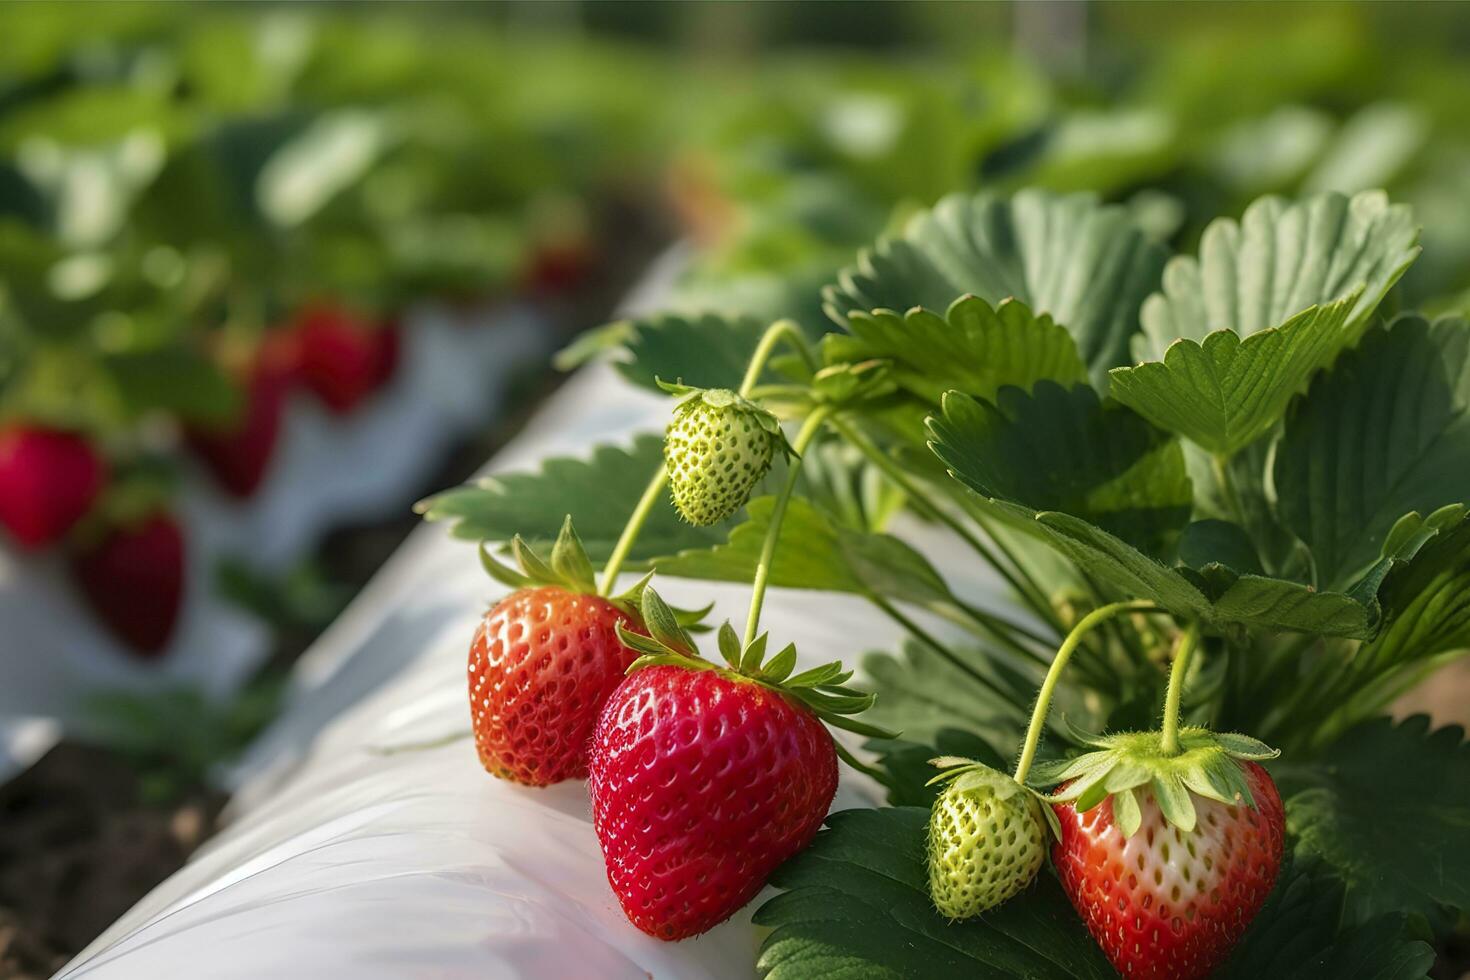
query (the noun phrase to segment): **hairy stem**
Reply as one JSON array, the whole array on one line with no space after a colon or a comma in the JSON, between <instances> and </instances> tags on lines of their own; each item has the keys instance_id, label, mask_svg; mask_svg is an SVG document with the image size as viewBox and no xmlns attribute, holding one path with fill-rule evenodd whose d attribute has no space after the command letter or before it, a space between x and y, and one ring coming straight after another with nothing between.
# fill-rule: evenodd
<instances>
[{"instance_id":1,"label":"hairy stem","mask_svg":"<svg viewBox=\"0 0 1470 980\"><path fill-rule=\"evenodd\" d=\"M1174 755L1180 751L1178 739L1179 718L1184 676L1187 672L1191 656L1198 644L1199 628L1197 622L1191 622L1181 637L1171 670L1167 689L1162 726L1161 749L1165 755Z\"/></svg>"},{"instance_id":2,"label":"hairy stem","mask_svg":"<svg viewBox=\"0 0 1470 980\"><path fill-rule=\"evenodd\" d=\"M753 582L751 601L743 643L747 646L757 637L761 609L784 517L800 472L801 456L819 431L831 410L826 406L818 406L807 418L792 444L792 449L797 457L789 464L786 481L778 495L762 547Z\"/></svg>"},{"instance_id":3,"label":"hairy stem","mask_svg":"<svg viewBox=\"0 0 1470 980\"><path fill-rule=\"evenodd\" d=\"M1057 651L1039 691L1014 775L1015 781L1023 785L1033 763L1055 689L1070 658L1088 632L1100 624L1121 613L1159 611L1157 606L1147 601L1125 601L1102 606L1082 618L1066 637Z\"/></svg>"}]
</instances>

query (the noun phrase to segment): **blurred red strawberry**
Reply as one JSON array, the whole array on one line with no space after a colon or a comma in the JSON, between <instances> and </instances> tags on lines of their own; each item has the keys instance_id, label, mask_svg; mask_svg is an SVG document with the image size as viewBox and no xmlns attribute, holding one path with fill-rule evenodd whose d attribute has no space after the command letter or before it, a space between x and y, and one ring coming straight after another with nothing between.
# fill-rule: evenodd
<instances>
[{"instance_id":1,"label":"blurred red strawberry","mask_svg":"<svg viewBox=\"0 0 1470 980\"><path fill-rule=\"evenodd\" d=\"M398 325L393 321L375 327L337 305L317 304L305 309L298 318L295 331L300 380L336 414L347 414L390 379L396 366L399 352Z\"/></svg>"},{"instance_id":2,"label":"blurred red strawberry","mask_svg":"<svg viewBox=\"0 0 1470 980\"><path fill-rule=\"evenodd\" d=\"M238 497L248 497L258 488L270 463L279 436L288 385L288 374L270 361L261 357L249 372L243 409L237 417L221 426L191 426L186 433L188 443L225 490Z\"/></svg>"},{"instance_id":3,"label":"blurred red strawberry","mask_svg":"<svg viewBox=\"0 0 1470 980\"><path fill-rule=\"evenodd\" d=\"M107 465L89 442L75 434L19 423L0 429L0 520L19 544L27 550L35 550L57 541L90 509L107 478Z\"/></svg>"},{"instance_id":4,"label":"blurred red strawberry","mask_svg":"<svg viewBox=\"0 0 1470 980\"><path fill-rule=\"evenodd\" d=\"M161 653L173 631L182 602L184 586L185 552L182 531L171 514L160 511L136 524L113 526L98 543L75 555L72 569L85 597L100 619L122 640L142 656L153 657Z\"/></svg>"},{"instance_id":5,"label":"blurred red strawberry","mask_svg":"<svg viewBox=\"0 0 1470 980\"><path fill-rule=\"evenodd\" d=\"M579 236L560 240L545 242L532 249L522 273L522 281L525 289L535 295L558 295L572 291L586 282L596 267L597 254L590 241Z\"/></svg>"}]
</instances>

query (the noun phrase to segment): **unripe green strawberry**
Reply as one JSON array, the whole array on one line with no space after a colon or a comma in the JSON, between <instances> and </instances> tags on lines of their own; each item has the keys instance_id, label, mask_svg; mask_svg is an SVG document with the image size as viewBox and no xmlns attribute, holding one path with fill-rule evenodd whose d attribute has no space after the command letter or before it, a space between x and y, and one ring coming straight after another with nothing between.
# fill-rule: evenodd
<instances>
[{"instance_id":1,"label":"unripe green strawberry","mask_svg":"<svg viewBox=\"0 0 1470 980\"><path fill-rule=\"evenodd\" d=\"M952 919L972 918L994 908L1024 890L1035 877L1045 858L1047 841L1041 806L1035 794L1005 775L979 763L957 759L934 760L937 765L960 764L939 778L951 780L932 807L929 827L928 862L930 896L940 913Z\"/></svg>"},{"instance_id":2,"label":"unripe green strawberry","mask_svg":"<svg viewBox=\"0 0 1470 980\"><path fill-rule=\"evenodd\" d=\"M681 516L696 527L712 525L727 519L743 507L757 483L766 475L777 447L784 444L776 418L734 392L723 389L697 390L676 407L665 438L665 455L673 501Z\"/></svg>"}]
</instances>

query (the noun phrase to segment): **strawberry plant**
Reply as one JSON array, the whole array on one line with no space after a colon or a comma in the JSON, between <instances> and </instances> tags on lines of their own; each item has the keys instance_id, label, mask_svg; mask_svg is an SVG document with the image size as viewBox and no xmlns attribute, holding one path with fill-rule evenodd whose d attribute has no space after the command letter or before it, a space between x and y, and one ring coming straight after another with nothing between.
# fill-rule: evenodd
<instances>
[{"instance_id":1,"label":"strawberry plant","mask_svg":"<svg viewBox=\"0 0 1470 980\"><path fill-rule=\"evenodd\" d=\"M566 512L576 517L594 564L611 557L629 511L646 534L613 561L668 577L755 582L754 623L765 586L849 593L870 601L910 637L898 651L868 653L854 686L875 697L862 724L902 731L864 744L890 806L830 815L827 829L773 874L781 894L754 913L766 930L756 972L781 979L827 972L879 976L1424 977L1433 955L1423 938L1444 933L1470 905L1464 828L1470 819L1470 755L1460 730L1385 718L1396 699L1470 646L1470 382L1470 324L1396 310L1395 285L1419 255L1415 216L1380 193L1264 199L1205 228L1197 253L1171 256L1123 211L1083 194L952 195L863 251L821 293L829 324L783 322L765 333L747 316L654 315L603 329L575 355L612 349L627 380L657 392L660 378L687 378L799 427L792 461L762 482L763 457L734 442L733 498L690 524L685 489L666 497L658 443L650 438L440 495L423 508L470 540L549 539ZM591 758L596 811L632 820L615 778L598 783L599 753L618 766L619 728L711 670L676 632L652 637L623 636L652 660L614 693ZM666 937L696 931L647 916L684 880L621 855L641 852L619 832L603 839L615 890L638 925ZM904 538L922 523L944 529L1012 602L1006 611L955 588ZM718 714L690 690L667 698L671 731ZM678 423L670 429L668 472L699 458ZM730 633L730 669L762 671Z\"/></svg>"}]
</instances>

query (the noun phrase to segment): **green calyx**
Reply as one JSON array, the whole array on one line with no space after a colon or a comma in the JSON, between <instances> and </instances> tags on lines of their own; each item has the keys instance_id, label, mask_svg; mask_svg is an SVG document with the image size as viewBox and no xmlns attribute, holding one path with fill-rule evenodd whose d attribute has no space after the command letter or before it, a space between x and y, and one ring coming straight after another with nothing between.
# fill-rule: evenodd
<instances>
[{"instance_id":1,"label":"green calyx","mask_svg":"<svg viewBox=\"0 0 1470 980\"><path fill-rule=\"evenodd\" d=\"M484 542L480 544L479 550L482 567L496 581L515 589L554 586L578 593L596 594L594 568L573 526L572 520L569 514L565 519L552 550L550 562L546 561L517 534L509 547L519 570L497 561L490 553Z\"/></svg>"},{"instance_id":2,"label":"green calyx","mask_svg":"<svg viewBox=\"0 0 1470 980\"><path fill-rule=\"evenodd\" d=\"M930 763L945 770L929 782L946 784L931 810L927 848L930 897L940 913L951 919L965 919L987 912L1024 890L1034 879L1045 859L1048 822L1054 834L1060 835L1058 820L1039 794L1006 775L976 761L957 757L940 757Z\"/></svg>"},{"instance_id":3,"label":"green calyx","mask_svg":"<svg viewBox=\"0 0 1470 980\"><path fill-rule=\"evenodd\" d=\"M1137 792L1151 792L1167 822L1185 832L1193 831L1197 818L1191 794L1228 805L1256 806L1240 762L1270 760L1280 753L1252 737L1233 733L1215 733L1203 728L1187 727L1178 731L1178 752L1167 752L1160 732L1127 733L1099 736L1073 730L1074 738L1096 749L1078 757L1035 765L1030 782L1037 787L1069 782L1063 790L1045 798L1055 803L1068 802L1084 813L1111 797L1115 824L1126 838L1134 834L1142 822Z\"/></svg>"},{"instance_id":4,"label":"green calyx","mask_svg":"<svg viewBox=\"0 0 1470 980\"><path fill-rule=\"evenodd\" d=\"M555 587L579 594L598 596L594 568L568 514L553 546L549 563L518 535L511 540L510 549L517 568L496 560L484 542L480 542L479 553L482 567L494 580L513 589ZM640 615L644 594L654 573L650 572L622 594L606 600L634 619ZM681 629L699 631L708 630L700 623L713 606L695 610L670 609Z\"/></svg>"},{"instance_id":5,"label":"green calyx","mask_svg":"<svg viewBox=\"0 0 1470 980\"><path fill-rule=\"evenodd\" d=\"M790 452L776 416L729 389L699 389L659 382L666 391L683 396L675 408L665 436L665 457L672 499L680 515L691 524L702 527L722 522L744 506L754 488L769 470L776 451Z\"/></svg>"},{"instance_id":6,"label":"green calyx","mask_svg":"<svg viewBox=\"0 0 1470 980\"><path fill-rule=\"evenodd\" d=\"M687 629L680 624L675 613L652 588L643 588L640 613L649 635L641 635L617 626L620 641L641 655L628 669L629 673L654 665L671 665L693 670L714 671L735 680L759 684L801 704L827 724L867 737L892 738L897 734L852 718L874 704L875 695L844 686L853 674L836 661L793 675L798 653L793 643L767 658L768 634L762 634L743 648L732 626L727 621L718 631L718 645L727 666L721 666L700 656ZM838 744L838 754L855 767L860 765Z\"/></svg>"}]
</instances>

